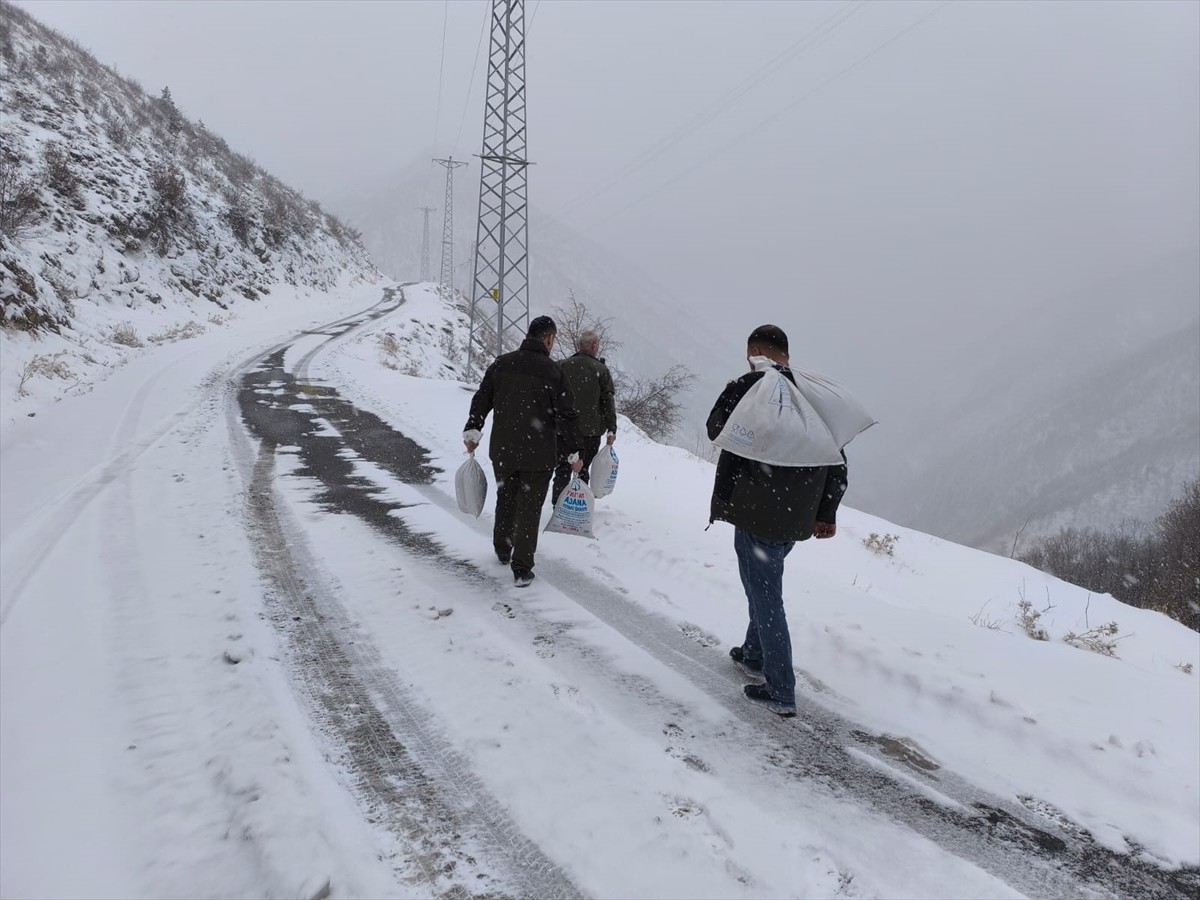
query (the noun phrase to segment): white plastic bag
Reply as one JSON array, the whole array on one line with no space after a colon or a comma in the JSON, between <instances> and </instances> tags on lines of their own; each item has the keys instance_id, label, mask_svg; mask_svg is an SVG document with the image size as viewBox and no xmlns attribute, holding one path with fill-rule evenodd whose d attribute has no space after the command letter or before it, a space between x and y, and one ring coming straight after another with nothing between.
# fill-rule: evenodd
<instances>
[{"instance_id":1,"label":"white plastic bag","mask_svg":"<svg viewBox=\"0 0 1200 900\"><path fill-rule=\"evenodd\" d=\"M874 423L873 419L844 387L821 376L794 370L796 385L764 358L752 358L756 370L765 372L764 376L752 385L735 409L713 444L740 456L772 465L789 466L815 466L838 465L842 464L841 449L856 435Z\"/></svg>"},{"instance_id":2,"label":"white plastic bag","mask_svg":"<svg viewBox=\"0 0 1200 900\"><path fill-rule=\"evenodd\" d=\"M556 502L553 514L545 529L546 532L568 534L595 539L592 524L592 516L594 496L589 486L576 474Z\"/></svg>"},{"instance_id":3,"label":"white plastic bag","mask_svg":"<svg viewBox=\"0 0 1200 900\"><path fill-rule=\"evenodd\" d=\"M483 469L472 454L458 469L455 476L456 501L461 512L479 518L484 508L488 489L487 479Z\"/></svg>"},{"instance_id":4,"label":"white plastic bag","mask_svg":"<svg viewBox=\"0 0 1200 900\"><path fill-rule=\"evenodd\" d=\"M612 445L606 444L595 456L590 468L590 482L594 497L598 499L607 496L613 492L618 475L619 461Z\"/></svg>"}]
</instances>

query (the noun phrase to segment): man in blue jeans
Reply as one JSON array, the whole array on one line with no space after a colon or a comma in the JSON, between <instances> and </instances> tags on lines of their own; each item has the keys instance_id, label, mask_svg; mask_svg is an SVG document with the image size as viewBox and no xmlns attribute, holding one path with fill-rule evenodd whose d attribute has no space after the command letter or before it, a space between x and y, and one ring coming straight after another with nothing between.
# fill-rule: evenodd
<instances>
[{"instance_id":1,"label":"man in blue jeans","mask_svg":"<svg viewBox=\"0 0 1200 900\"><path fill-rule=\"evenodd\" d=\"M797 379L789 367L788 340L782 329L768 324L755 329L748 338L747 355L752 371L729 383L717 401L707 421L708 436L723 448L717 464L710 518L735 525L735 548L749 609L749 625L742 645L732 648L729 655L755 682L744 686L746 698L782 716L795 716L795 678L782 589L784 562L797 540L831 538L836 532L836 511L848 484L846 459L836 442L813 448L812 415L798 414L802 405L780 381L779 374L795 385ZM751 388L770 375L770 391L763 385L751 395ZM755 410L737 409L744 400L761 408ZM816 459L826 460L824 465L803 464ZM841 464L829 464L839 455Z\"/></svg>"}]
</instances>

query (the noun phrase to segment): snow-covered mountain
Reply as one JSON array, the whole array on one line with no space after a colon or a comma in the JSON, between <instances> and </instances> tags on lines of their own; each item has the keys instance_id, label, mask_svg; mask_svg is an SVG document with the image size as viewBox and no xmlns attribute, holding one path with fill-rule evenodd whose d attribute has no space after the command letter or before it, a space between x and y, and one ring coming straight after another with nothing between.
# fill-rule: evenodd
<instances>
[{"instance_id":1,"label":"snow-covered mountain","mask_svg":"<svg viewBox=\"0 0 1200 900\"><path fill-rule=\"evenodd\" d=\"M327 292L337 284L380 276L357 236L341 222L237 152L202 123L189 121L166 91L156 98L10 3L0 2L0 87L4 117L0 129L0 307L6 363L0 393L13 413L29 398L82 389L142 344L183 339L226 324L255 303L284 301L298 293Z\"/></svg>"},{"instance_id":2,"label":"snow-covered mountain","mask_svg":"<svg viewBox=\"0 0 1200 900\"><path fill-rule=\"evenodd\" d=\"M1006 327L963 346L958 359L943 372L946 382L960 386L957 403L928 407L914 420L887 424L899 437L890 441L892 479L874 479L869 496L859 498L872 510L913 527L979 547L1009 553L1016 532L1029 520L1022 543L1065 525L1106 529L1129 519L1151 522L1200 470L1200 251L1174 253L1137 272L1021 311Z\"/></svg>"}]
</instances>

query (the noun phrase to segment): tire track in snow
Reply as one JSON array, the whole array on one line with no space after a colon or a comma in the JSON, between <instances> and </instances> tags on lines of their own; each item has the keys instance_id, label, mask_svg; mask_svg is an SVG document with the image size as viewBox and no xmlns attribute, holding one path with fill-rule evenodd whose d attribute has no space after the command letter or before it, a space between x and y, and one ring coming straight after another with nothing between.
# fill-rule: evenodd
<instances>
[{"instance_id":1,"label":"tire track in snow","mask_svg":"<svg viewBox=\"0 0 1200 900\"><path fill-rule=\"evenodd\" d=\"M354 630L333 591L323 584L299 529L282 517L274 493L274 453L281 442L303 441L311 420L264 416L258 392L280 379L287 342L244 363L238 405L229 405L231 435L248 484L247 508L248 528L264 575L272 587L267 599L269 617L285 639L292 655L288 665L322 731L335 743L369 819L392 832L414 857L406 874L440 896L465 897L499 893L535 897L576 897L580 893L560 869L524 836L436 727L432 718L382 664L368 640ZM402 291L399 303L389 307L390 295L369 310L308 333L326 333L330 339L307 353L298 365L305 367L315 354L359 326L403 304ZM260 439L256 457L246 427Z\"/></svg>"}]
</instances>

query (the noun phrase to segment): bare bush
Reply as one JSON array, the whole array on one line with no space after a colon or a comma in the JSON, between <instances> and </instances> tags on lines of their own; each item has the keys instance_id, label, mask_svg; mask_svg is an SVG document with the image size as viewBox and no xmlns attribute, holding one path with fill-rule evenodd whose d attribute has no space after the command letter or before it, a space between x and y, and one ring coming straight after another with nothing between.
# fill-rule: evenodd
<instances>
[{"instance_id":1,"label":"bare bush","mask_svg":"<svg viewBox=\"0 0 1200 900\"><path fill-rule=\"evenodd\" d=\"M899 535L891 534L882 534L872 532L862 541L863 545L868 549L878 555L892 557L894 556L896 545L900 539Z\"/></svg>"},{"instance_id":2,"label":"bare bush","mask_svg":"<svg viewBox=\"0 0 1200 900\"><path fill-rule=\"evenodd\" d=\"M46 185L59 196L68 200L78 200L80 196L80 181L73 169L67 151L58 143L52 142L46 144L43 150L44 176Z\"/></svg>"},{"instance_id":3,"label":"bare bush","mask_svg":"<svg viewBox=\"0 0 1200 900\"><path fill-rule=\"evenodd\" d=\"M187 190L186 178L175 164L165 163L154 167L150 174L150 184L155 196L146 219L146 236L153 241L160 255L165 255L173 239L191 223L191 208Z\"/></svg>"},{"instance_id":4,"label":"bare bush","mask_svg":"<svg viewBox=\"0 0 1200 900\"><path fill-rule=\"evenodd\" d=\"M1155 523L1155 544L1158 549L1152 587L1153 594L1147 605L1171 616L1194 630L1200 631L1200 478L1185 486L1182 496L1175 500Z\"/></svg>"},{"instance_id":5,"label":"bare bush","mask_svg":"<svg viewBox=\"0 0 1200 900\"><path fill-rule=\"evenodd\" d=\"M613 318L596 316L581 302L576 297L573 290L568 290L569 299L567 305L553 307L551 313L557 327L557 339L554 350L554 358L559 360L567 358L576 352L579 336L586 331L594 331L599 337L602 352L614 352L622 346L622 342L616 339L613 333Z\"/></svg>"},{"instance_id":6,"label":"bare bush","mask_svg":"<svg viewBox=\"0 0 1200 900\"><path fill-rule=\"evenodd\" d=\"M995 618L986 613L987 606L990 601L984 603L978 612L969 617L969 621L976 626L990 630L1001 631L1005 631L1003 621Z\"/></svg>"},{"instance_id":7,"label":"bare bush","mask_svg":"<svg viewBox=\"0 0 1200 900\"><path fill-rule=\"evenodd\" d=\"M81 99L86 109L91 110L95 110L98 106L102 96L99 88L94 81L89 79L84 82L81 92Z\"/></svg>"},{"instance_id":8,"label":"bare bush","mask_svg":"<svg viewBox=\"0 0 1200 900\"><path fill-rule=\"evenodd\" d=\"M245 246L250 246L252 242L252 230L255 224L249 203L243 193L237 193L227 198L227 208L222 216L228 225L236 239Z\"/></svg>"},{"instance_id":9,"label":"bare bush","mask_svg":"<svg viewBox=\"0 0 1200 900\"><path fill-rule=\"evenodd\" d=\"M175 342L197 337L205 332L205 328L197 322L189 321L187 323L169 328L150 336L147 340L158 344Z\"/></svg>"},{"instance_id":10,"label":"bare bush","mask_svg":"<svg viewBox=\"0 0 1200 900\"><path fill-rule=\"evenodd\" d=\"M74 373L62 358L66 355L65 351L53 354L40 354L33 357L22 367L19 377L17 392L19 396L28 396L27 383L34 377L56 378L66 380L74 377Z\"/></svg>"},{"instance_id":11,"label":"bare bush","mask_svg":"<svg viewBox=\"0 0 1200 900\"><path fill-rule=\"evenodd\" d=\"M106 135L113 144L122 149L128 149L130 145L130 129L123 119L119 117L119 114L115 114L112 118L106 119L104 127Z\"/></svg>"},{"instance_id":12,"label":"bare bush","mask_svg":"<svg viewBox=\"0 0 1200 900\"><path fill-rule=\"evenodd\" d=\"M144 347L144 343L139 337L132 323L126 322L115 327L112 332L111 337L112 342L116 344L133 348L139 348Z\"/></svg>"},{"instance_id":13,"label":"bare bush","mask_svg":"<svg viewBox=\"0 0 1200 900\"><path fill-rule=\"evenodd\" d=\"M0 156L0 235L16 241L42 219L42 206L40 198L40 182L35 178L22 176L17 161Z\"/></svg>"},{"instance_id":14,"label":"bare bush","mask_svg":"<svg viewBox=\"0 0 1200 900\"><path fill-rule=\"evenodd\" d=\"M1023 631L1032 639L1042 641L1049 641L1049 634L1040 623L1042 615L1054 607L1047 602L1047 606L1040 611L1035 609L1032 604L1025 596L1024 586L1019 591L1020 599L1017 605L1018 611L1017 620Z\"/></svg>"},{"instance_id":15,"label":"bare bush","mask_svg":"<svg viewBox=\"0 0 1200 900\"><path fill-rule=\"evenodd\" d=\"M395 335L389 331L378 335L377 340L380 349L383 356L383 365L388 368L396 369L400 351L400 345Z\"/></svg>"},{"instance_id":16,"label":"bare bush","mask_svg":"<svg viewBox=\"0 0 1200 900\"><path fill-rule=\"evenodd\" d=\"M662 441L670 438L681 422L683 413L681 394L690 390L696 376L681 364L675 364L663 375L651 378L634 378L614 368L616 410L641 428L654 440Z\"/></svg>"},{"instance_id":17,"label":"bare bush","mask_svg":"<svg viewBox=\"0 0 1200 900\"><path fill-rule=\"evenodd\" d=\"M1065 580L1099 593L1108 593L1130 605L1162 612L1194 630L1200 631L1200 479L1184 485L1181 497L1173 502L1148 531L1128 522L1109 532L1086 529L1067 528L1040 541L1019 557L1022 561Z\"/></svg>"},{"instance_id":18,"label":"bare bush","mask_svg":"<svg viewBox=\"0 0 1200 900\"><path fill-rule=\"evenodd\" d=\"M1067 644L1111 657L1116 657L1116 647L1119 628L1116 622L1112 621L1106 624L1077 633L1073 631L1068 632L1062 639Z\"/></svg>"}]
</instances>

